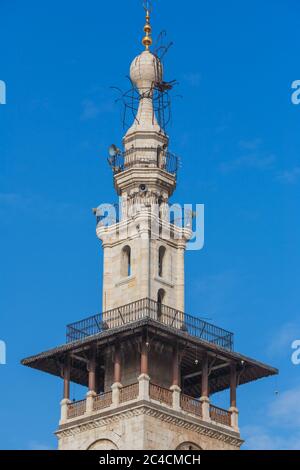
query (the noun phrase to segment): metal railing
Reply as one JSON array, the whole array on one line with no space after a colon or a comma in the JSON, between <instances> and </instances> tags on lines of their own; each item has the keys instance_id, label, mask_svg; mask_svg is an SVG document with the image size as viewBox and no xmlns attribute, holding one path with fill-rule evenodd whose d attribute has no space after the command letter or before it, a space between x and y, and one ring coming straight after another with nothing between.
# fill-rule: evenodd
<instances>
[{"instance_id":1,"label":"metal railing","mask_svg":"<svg viewBox=\"0 0 300 470\"><path fill-rule=\"evenodd\" d=\"M67 332L66 337L67 343L77 341L96 334L147 318L155 320L167 326L171 329L175 329L180 330L190 335L214 344L231 351L233 350L233 333L225 330L196 317L187 314L175 309L159 303L149 298L145 298L117 308L95 315L74 323L67 325Z\"/></svg>"},{"instance_id":2,"label":"metal railing","mask_svg":"<svg viewBox=\"0 0 300 470\"><path fill-rule=\"evenodd\" d=\"M180 405L182 409L183 410L187 412L191 413L200 417L202 417L202 403L197 399L181 393L180 398Z\"/></svg>"},{"instance_id":3,"label":"metal railing","mask_svg":"<svg viewBox=\"0 0 300 470\"><path fill-rule=\"evenodd\" d=\"M159 147L134 147L113 157L109 161L114 175L134 167L143 167L141 168L154 167L159 168L175 176L177 175L179 165L178 163L179 159L176 155Z\"/></svg>"},{"instance_id":4,"label":"metal railing","mask_svg":"<svg viewBox=\"0 0 300 470\"><path fill-rule=\"evenodd\" d=\"M210 404L210 418L214 421L220 424L228 426L231 426L231 413L228 411Z\"/></svg>"},{"instance_id":5,"label":"metal railing","mask_svg":"<svg viewBox=\"0 0 300 470\"><path fill-rule=\"evenodd\" d=\"M67 416L69 419L78 417L84 415L84 414L86 411L86 399L74 402L68 404L67 411Z\"/></svg>"},{"instance_id":6,"label":"metal railing","mask_svg":"<svg viewBox=\"0 0 300 470\"><path fill-rule=\"evenodd\" d=\"M130 385L122 387L120 390L119 401L119 403L122 403L137 399L138 398L139 390L139 384L137 383L135 383Z\"/></svg>"},{"instance_id":7,"label":"metal railing","mask_svg":"<svg viewBox=\"0 0 300 470\"><path fill-rule=\"evenodd\" d=\"M173 408L173 391L150 382L149 385L149 395L150 399ZM200 418L203 418L202 406L204 406L199 399L180 393L180 408L181 410L194 415ZM231 427L231 412L211 404L209 406L209 414L212 421L220 425ZM139 383L134 383L119 389L119 404L139 399ZM86 399L67 404L67 418L70 419L79 418L86 413ZM97 395L93 399L93 412L94 412L108 408L112 405L112 391Z\"/></svg>"},{"instance_id":8,"label":"metal railing","mask_svg":"<svg viewBox=\"0 0 300 470\"><path fill-rule=\"evenodd\" d=\"M155 400L168 405L172 407L172 400L173 392L170 390L157 385L150 382L149 387L149 395L151 399Z\"/></svg>"},{"instance_id":9,"label":"metal railing","mask_svg":"<svg viewBox=\"0 0 300 470\"><path fill-rule=\"evenodd\" d=\"M108 407L111 406L112 402L112 393L111 391L109 392L100 394L94 397L93 404L93 411L95 411L103 409Z\"/></svg>"}]
</instances>

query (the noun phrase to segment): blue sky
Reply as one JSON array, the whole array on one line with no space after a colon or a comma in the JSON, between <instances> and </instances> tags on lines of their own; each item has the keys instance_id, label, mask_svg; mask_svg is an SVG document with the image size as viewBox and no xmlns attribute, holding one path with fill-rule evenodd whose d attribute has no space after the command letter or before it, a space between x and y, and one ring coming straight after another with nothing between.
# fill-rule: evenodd
<instances>
[{"instance_id":1,"label":"blue sky","mask_svg":"<svg viewBox=\"0 0 300 470\"><path fill-rule=\"evenodd\" d=\"M188 4L157 0L152 20L155 37L163 28L174 43L165 61L166 79L179 81L173 101L173 119L168 129L171 149L183 160L174 202L205 203L205 249L186 253L186 311L206 316L218 325L235 332L235 350L280 367L280 376L241 387L238 392L241 430L249 448L300 448L300 368L291 364L291 341L300 338L300 257L299 240L300 160L299 153L300 107L291 104L291 83L299 78L300 20L298 0L217 0L208 2L191 0ZM0 0L1 30L0 78L7 84L7 104L0 106L0 206L1 226L0 339L7 343L7 365L0 367L0 446L4 449L29 449L56 448L53 432L58 424L62 386L59 379L20 366L19 359L64 342L65 324L97 312L101 309L102 252L95 234L95 221L90 209L103 202L116 202L110 170L106 162L107 148L112 142L120 144L123 133L120 106L114 103L115 95L110 86L125 88L130 62L141 50L140 42L144 20L140 0L106 2L93 0L83 2ZM228 406L227 397L215 397L215 403ZM72 386L72 395L79 399L81 391Z\"/></svg>"}]
</instances>

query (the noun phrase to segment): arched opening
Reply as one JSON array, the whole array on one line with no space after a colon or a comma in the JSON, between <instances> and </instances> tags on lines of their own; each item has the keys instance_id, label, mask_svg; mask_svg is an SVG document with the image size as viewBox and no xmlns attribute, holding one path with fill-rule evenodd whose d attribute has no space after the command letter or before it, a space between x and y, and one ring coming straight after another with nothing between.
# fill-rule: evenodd
<instances>
[{"instance_id":1,"label":"arched opening","mask_svg":"<svg viewBox=\"0 0 300 470\"><path fill-rule=\"evenodd\" d=\"M121 276L124 277L129 277L131 274L131 249L128 245L124 247L123 247L122 251L121 264Z\"/></svg>"},{"instance_id":2,"label":"arched opening","mask_svg":"<svg viewBox=\"0 0 300 470\"><path fill-rule=\"evenodd\" d=\"M163 289L159 289L157 297L157 316L158 320L160 320L162 316L163 312L163 307L162 307L165 296L165 292Z\"/></svg>"},{"instance_id":3,"label":"arched opening","mask_svg":"<svg viewBox=\"0 0 300 470\"><path fill-rule=\"evenodd\" d=\"M118 448L116 444L110 440L108 439L99 439L91 444L87 449L88 450L118 450Z\"/></svg>"},{"instance_id":4,"label":"arched opening","mask_svg":"<svg viewBox=\"0 0 300 470\"><path fill-rule=\"evenodd\" d=\"M194 443L190 442L184 442L180 444L175 450L202 450L202 448L198 445Z\"/></svg>"},{"instance_id":5,"label":"arched opening","mask_svg":"<svg viewBox=\"0 0 300 470\"><path fill-rule=\"evenodd\" d=\"M160 246L158 256L158 273L159 277L163 277L165 273L165 261L166 249L164 246Z\"/></svg>"}]
</instances>

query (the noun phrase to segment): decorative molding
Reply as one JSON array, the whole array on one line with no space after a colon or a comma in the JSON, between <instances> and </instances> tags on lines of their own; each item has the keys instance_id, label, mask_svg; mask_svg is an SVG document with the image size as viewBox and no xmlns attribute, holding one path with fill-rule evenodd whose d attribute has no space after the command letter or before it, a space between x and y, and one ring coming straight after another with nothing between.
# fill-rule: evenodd
<instances>
[{"instance_id":1,"label":"decorative molding","mask_svg":"<svg viewBox=\"0 0 300 470\"><path fill-rule=\"evenodd\" d=\"M157 276L155 276L154 279L155 281L160 283L164 285L169 287L174 288L174 283L172 283L168 281L161 277Z\"/></svg>"},{"instance_id":2,"label":"decorative molding","mask_svg":"<svg viewBox=\"0 0 300 470\"><path fill-rule=\"evenodd\" d=\"M136 276L135 275L131 275L131 276L125 278L120 281L118 281L115 285L115 287L120 287L118 286L129 284L131 282L136 280Z\"/></svg>"}]
</instances>

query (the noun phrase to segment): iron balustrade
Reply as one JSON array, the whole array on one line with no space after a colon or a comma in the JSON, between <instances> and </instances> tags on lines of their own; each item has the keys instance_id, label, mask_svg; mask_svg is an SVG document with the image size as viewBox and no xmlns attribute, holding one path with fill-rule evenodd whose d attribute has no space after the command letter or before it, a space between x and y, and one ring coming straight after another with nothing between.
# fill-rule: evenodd
<instances>
[{"instance_id":1,"label":"iron balustrade","mask_svg":"<svg viewBox=\"0 0 300 470\"><path fill-rule=\"evenodd\" d=\"M81 401L76 401L68 404L67 407L67 416L69 419L76 418L76 417L84 415L86 411L86 400L79 400Z\"/></svg>"},{"instance_id":2,"label":"iron balustrade","mask_svg":"<svg viewBox=\"0 0 300 470\"><path fill-rule=\"evenodd\" d=\"M168 405L168 406L172 406L172 400L173 392L169 389L167 389L158 385L154 384L150 382L149 387L149 393L150 399L152 399Z\"/></svg>"},{"instance_id":3,"label":"iron balustrade","mask_svg":"<svg viewBox=\"0 0 300 470\"><path fill-rule=\"evenodd\" d=\"M66 341L68 343L80 340L96 334L147 318L157 321L167 326L171 329L180 330L188 334L231 351L233 350L233 333L232 333L196 317L187 314L175 309L159 303L151 299L145 298L117 308L95 315L74 323L67 325Z\"/></svg>"},{"instance_id":4,"label":"iron balustrade","mask_svg":"<svg viewBox=\"0 0 300 470\"><path fill-rule=\"evenodd\" d=\"M133 383L133 384L125 386L121 388L120 389L119 402L120 404L126 402L137 399L139 394L139 384L137 383Z\"/></svg>"},{"instance_id":5,"label":"iron balustrade","mask_svg":"<svg viewBox=\"0 0 300 470\"><path fill-rule=\"evenodd\" d=\"M163 170L174 176L178 175L179 161L178 157L174 154L159 147L133 147L125 152L121 152L108 160L114 175L134 167L140 167L144 168L151 167L155 167Z\"/></svg>"},{"instance_id":6,"label":"iron balustrade","mask_svg":"<svg viewBox=\"0 0 300 470\"><path fill-rule=\"evenodd\" d=\"M150 382L149 385L149 396L150 400L158 401L163 404L173 408L173 391ZM193 415L203 420L202 404L200 400L182 393L180 395L180 409ZM209 408L210 419L219 425L231 427L231 412L211 404L210 403ZM119 403L120 405L126 402L137 400L139 400L139 383L133 383L133 384L120 388ZM81 418L87 412L86 399L70 403L67 406L67 419ZM97 412L104 410L112 405L112 392L102 393L94 397L92 411Z\"/></svg>"},{"instance_id":7,"label":"iron balustrade","mask_svg":"<svg viewBox=\"0 0 300 470\"><path fill-rule=\"evenodd\" d=\"M202 417L202 405L201 401L197 399L182 393L180 395L180 403L181 409L187 412L191 413L200 417Z\"/></svg>"},{"instance_id":8,"label":"iron balustrade","mask_svg":"<svg viewBox=\"0 0 300 470\"><path fill-rule=\"evenodd\" d=\"M231 412L215 406L214 405L210 405L210 418L214 421L220 424L228 426L231 426Z\"/></svg>"},{"instance_id":9,"label":"iron balustrade","mask_svg":"<svg viewBox=\"0 0 300 470\"><path fill-rule=\"evenodd\" d=\"M93 411L101 410L102 409L111 406L112 402L112 391L104 393L98 395L94 397L93 404Z\"/></svg>"}]
</instances>

